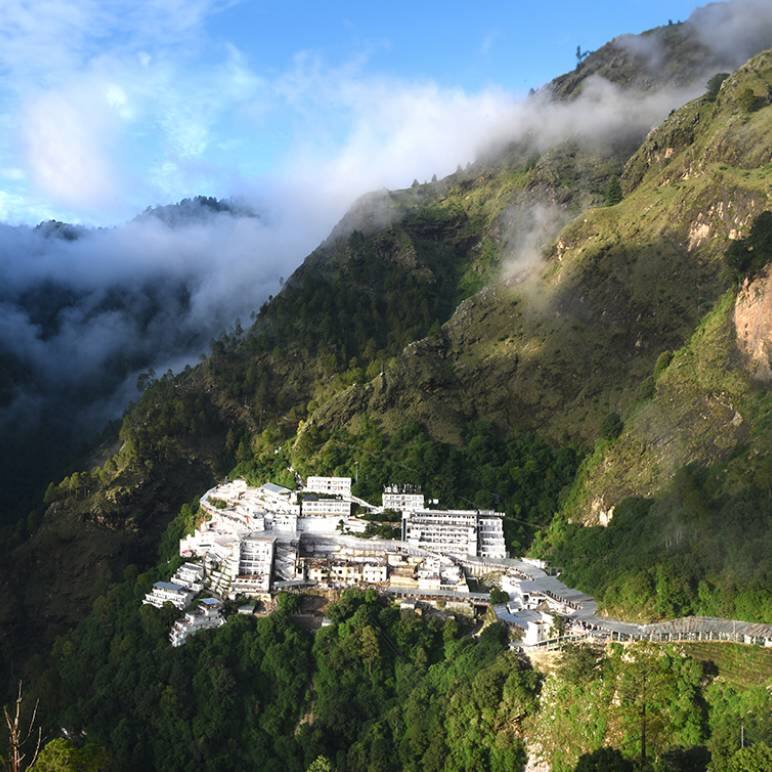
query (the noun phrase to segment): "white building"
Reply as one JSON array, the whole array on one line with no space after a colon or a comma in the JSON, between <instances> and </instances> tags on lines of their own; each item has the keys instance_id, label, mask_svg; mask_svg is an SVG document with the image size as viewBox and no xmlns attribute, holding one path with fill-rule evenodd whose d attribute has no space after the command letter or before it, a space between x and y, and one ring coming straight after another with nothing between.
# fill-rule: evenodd
<instances>
[{"instance_id":1,"label":"white building","mask_svg":"<svg viewBox=\"0 0 772 772\"><path fill-rule=\"evenodd\" d=\"M174 623L170 633L170 639L172 646L177 647L182 645L192 635L204 629L214 629L225 623L222 613L222 602L214 598L205 598L199 604L197 609L189 611L179 620Z\"/></svg>"},{"instance_id":2,"label":"white building","mask_svg":"<svg viewBox=\"0 0 772 772\"><path fill-rule=\"evenodd\" d=\"M142 602L146 604L160 608L166 603L170 603L177 608L181 610L191 601L195 594L186 587L172 582L162 581L154 582L153 588L145 597Z\"/></svg>"},{"instance_id":3,"label":"white building","mask_svg":"<svg viewBox=\"0 0 772 772\"><path fill-rule=\"evenodd\" d=\"M240 594L249 595L262 594L270 590L274 553L275 537L256 534L252 534L240 542L240 551L238 573L233 579L230 591L232 595Z\"/></svg>"},{"instance_id":4,"label":"white building","mask_svg":"<svg viewBox=\"0 0 772 772\"><path fill-rule=\"evenodd\" d=\"M421 510L414 512L403 512L402 525L402 539L412 547L425 549L441 554L453 555L461 557L477 554L477 512L461 510Z\"/></svg>"},{"instance_id":5,"label":"white building","mask_svg":"<svg viewBox=\"0 0 772 772\"><path fill-rule=\"evenodd\" d=\"M385 584L388 579L388 567L385 558L368 557L358 559L326 558L304 558L299 561L301 573L307 581L317 584L323 587L336 588L349 587L364 584Z\"/></svg>"},{"instance_id":6,"label":"white building","mask_svg":"<svg viewBox=\"0 0 772 772\"><path fill-rule=\"evenodd\" d=\"M276 531L289 532L295 533L298 529L299 511L299 506L297 506L298 512L290 511L277 511L272 513L268 516L270 521L272 530Z\"/></svg>"},{"instance_id":7,"label":"white building","mask_svg":"<svg viewBox=\"0 0 772 772\"><path fill-rule=\"evenodd\" d=\"M506 552L503 528L503 513L481 513L478 518L478 556L484 558L493 558L497 559L506 558Z\"/></svg>"},{"instance_id":8,"label":"white building","mask_svg":"<svg viewBox=\"0 0 772 772\"><path fill-rule=\"evenodd\" d=\"M548 640L555 635L554 617L547 613L536 610L519 610L511 616L510 623L521 631L522 636L520 641L522 645L533 646Z\"/></svg>"},{"instance_id":9,"label":"white building","mask_svg":"<svg viewBox=\"0 0 772 772\"><path fill-rule=\"evenodd\" d=\"M232 583L238 574L240 555L240 537L221 537L212 543L206 553L204 559L207 586L213 591L221 595L226 595L230 592Z\"/></svg>"},{"instance_id":10,"label":"white building","mask_svg":"<svg viewBox=\"0 0 772 772\"><path fill-rule=\"evenodd\" d=\"M313 494L304 493L302 498L301 511L303 517L329 517L346 518L350 516L351 512L351 501L338 498L330 498L326 496L317 496Z\"/></svg>"},{"instance_id":11,"label":"white building","mask_svg":"<svg viewBox=\"0 0 772 772\"><path fill-rule=\"evenodd\" d=\"M442 556L429 556L416 567L417 589L430 591L447 590L468 592L469 588L463 570L450 559Z\"/></svg>"},{"instance_id":12,"label":"white building","mask_svg":"<svg viewBox=\"0 0 772 772\"><path fill-rule=\"evenodd\" d=\"M413 486L400 486L392 485L386 487L382 495L382 506L384 510L403 511L407 510L411 511L422 510L425 508L425 497L420 491Z\"/></svg>"},{"instance_id":13,"label":"white building","mask_svg":"<svg viewBox=\"0 0 772 772\"><path fill-rule=\"evenodd\" d=\"M307 478L304 490L311 492L347 497L351 498L351 493L352 481L350 477L330 477L312 476Z\"/></svg>"},{"instance_id":14,"label":"white building","mask_svg":"<svg viewBox=\"0 0 772 772\"><path fill-rule=\"evenodd\" d=\"M295 492L287 488L268 481L258 489L259 494L268 508L291 508L295 506L296 502L296 496Z\"/></svg>"},{"instance_id":15,"label":"white building","mask_svg":"<svg viewBox=\"0 0 772 772\"><path fill-rule=\"evenodd\" d=\"M171 582L186 587L190 590L197 593L203 589L204 569L202 565L194 563L187 562L182 564L171 578Z\"/></svg>"},{"instance_id":16,"label":"white building","mask_svg":"<svg viewBox=\"0 0 772 772\"><path fill-rule=\"evenodd\" d=\"M425 549L436 553L461 557L471 556L484 557L506 557L502 522L503 514L488 511L482 512L474 510L432 510L424 509L412 512L404 510L402 520L402 539L412 547Z\"/></svg>"}]
</instances>

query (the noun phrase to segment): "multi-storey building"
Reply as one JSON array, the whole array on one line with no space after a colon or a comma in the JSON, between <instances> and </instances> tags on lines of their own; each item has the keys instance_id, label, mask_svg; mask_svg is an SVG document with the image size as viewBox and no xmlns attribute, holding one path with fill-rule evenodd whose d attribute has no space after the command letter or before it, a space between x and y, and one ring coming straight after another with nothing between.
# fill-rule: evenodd
<instances>
[{"instance_id":1,"label":"multi-storey building","mask_svg":"<svg viewBox=\"0 0 772 772\"><path fill-rule=\"evenodd\" d=\"M459 592L468 592L469 588L463 570L449 558L442 556L430 556L425 559L416 568L417 587L421 590L450 590Z\"/></svg>"},{"instance_id":2,"label":"multi-storey building","mask_svg":"<svg viewBox=\"0 0 772 772\"><path fill-rule=\"evenodd\" d=\"M345 518L350 516L351 512L351 501L340 498L333 498L326 496L319 496L312 493L304 493L302 498L301 511L303 517L330 517Z\"/></svg>"},{"instance_id":3,"label":"multi-storey building","mask_svg":"<svg viewBox=\"0 0 772 772\"><path fill-rule=\"evenodd\" d=\"M385 558L373 558L364 559L308 558L302 559L300 571L304 576L306 580L324 587L342 588L363 584L385 584L388 578L388 568Z\"/></svg>"},{"instance_id":4,"label":"multi-storey building","mask_svg":"<svg viewBox=\"0 0 772 772\"><path fill-rule=\"evenodd\" d=\"M348 497L351 497L351 493L352 481L350 477L330 477L312 476L307 478L304 490L311 492Z\"/></svg>"},{"instance_id":5,"label":"multi-storey building","mask_svg":"<svg viewBox=\"0 0 772 772\"><path fill-rule=\"evenodd\" d=\"M190 590L197 593L203 589L204 567L199 564L187 562L182 564L171 578L171 582L186 587Z\"/></svg>"},{"instance_id":6,"label":"multi-storey building","mask_svg":"<svg viewBox=\"0 0 772 772\"><path fill-rule=\"evenodd\" d=\"M188 637L202 630L216 628L225 623L222 613L222 602L214 598L205 598L199 604L198 608L188 612L180 619L175 622L170 633L170 639L172 646L177 647L185 643Z\"/></svg>"},{"instance_id":7,"label":"multi-storey building","mask_svg":"<svg viewBox=\"0 0 772 772\"><path fill-rule=\"evenodd\" d=\"M385 488L382 497L382 506L384 510L403 511L407 510L410 511L423 510L425 506L425 498L422 492L414 486L404 486L390 485Z\"/></svg>"},{"instance_id":8,"label":"multi-storey building","mask_svg":"<svg viewBox=\"0 0 772 772\"><path fill-rule=\"evenodd\" d=\"M177 608L181 610L193 599L195 593L187 587L172 582L162 581L154 582L153 589L143 598L143 604L152 605L160 609L165 603L170 603Z\"/></svg>"},{"instance_id":9,"label":"multi-storey building","mask_svg":"<svg viewBox=\"0 0 772 772\"><path fill-rule=\"evenodd\" d=\"M486 513L479 514L478 521L478 556L485 558L495 558L497 559L506 557L506 551L503 528L503 513Z\"/></svg>"},{"instance_id":10,"label":"multi-storey building","mask_svg":"<svg viewBox=\"0 0 772 772\"><path fill-rule=\"evenodd\" d=\"M455 555L460 557L477 554L477 512L462 510L420 510L415 512L405 511L402 518L402 540L413 547L426 549L441 554Z\"/></svg>"},{"instance_id":11,"label":"multi-storey building","mask_svg":"<svg viewBox=\"0 0 772 772\"><path fill-rule=\"evenodd\" d=\"M243 594L247 595L264 593L270 590L273 561L274 555L275 537L257 534L252 534L240 542L240 555L237 575L232 581L231 594Z\"/></svg>"},{"instance_id":12,"label":"multi-storey building","mask_svg":"<svg viewBox=\"0 0 772 772\"><path fill-rule=\"evenodd\" d=\"M487 511L483 512L472 510L432 510L425 509L416 511L404 511L402 519L402 539L412 547L425 549L435 553L463 557L470 555L486 557L504 557L506 553L501 520L504 514Z\"/></svg>"}]
</instances>

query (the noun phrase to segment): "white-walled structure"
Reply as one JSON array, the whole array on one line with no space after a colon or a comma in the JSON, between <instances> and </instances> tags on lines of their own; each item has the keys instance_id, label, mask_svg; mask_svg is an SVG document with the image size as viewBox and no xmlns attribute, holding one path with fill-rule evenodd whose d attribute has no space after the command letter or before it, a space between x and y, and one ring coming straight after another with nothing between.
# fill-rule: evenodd
<instances>
[{"instance_id":1,"label":"white-walled structure","mask_svg":"<svg viewBox=\"0 0 772 772\"><path fill-rule=\"evenodd\" d=\"M469 588L463 570L450 559L442 556L433 556L425 558L416 568L417 589L430 591L447 590L468 592Z\"/></svg>"},{"instance_id":2,"label":"white-walled structure","mask_svg":"<svg viewBox=\"0 0 772 772\"><path fill-rule=\"evenodd\" d=\"M170 633L170 639L172 646L177 647L185 643L188 637L204 629L210 629L217 628L226 622L222 614L222 602L214 598L205 598L199 603L198 608L188 612L179 620L174 623Z\"/></svg>"},{"instance_id":3,"label":"white-walled structure","mask_svg":"<svg viewBox=\"0 0 772 772\"><path fill-rule=\"evenodd\" d=\"M240 554L238 572L232 583L231 594L243 594L247 595L264 593L270 590L274 553L275 537L264 535L252 534L240 541Z\"/></svg>"},{"instance_id":4,"label":"white-walled structure","mask_svg":"<svg viewBox=\"0 0 772 772\"><path fill-rule=\"evenodd\" d=\"M302 498L301 509L301 513L302 517L330 517L345 518L350 516L351 512L351 501L338 498L331 498L324 496L318 496L312 493L304 493Z\"/></svg>"},{"instance_id":5,"label":"white-walled structure","mask_svg":"<svg viewBox=\"0 0 772 772\"><path fill-rule=\"evenodd\" d=\"M554 617L547 613L536 610L522 610L513 614L511 618L511 624L522 631L521 644L527 646L533 646L548 640L554 636L555 629Z\"/></svg>"},{"instance_id":6,"label":"white-walled structure","mask_svg":"<svg viewBox=\"0 0 772 772\"><path fill-rule=\"evenodd\" d=\"M171 582L183 586L196 593L203 589L204 569L200 564L187 562L182 564L171 578Z\"/></svg>"},{"instance_id":7,"label":"white-walled structure","mask_svg":"<svg viewBox=\"0 0 772 772\"><path fill-rule=\"evenodd\" d=\"M423 548L441 554L461 556L477 554L477 512L460 510L421 510L416 512L404 512L402 520L402 539L412 547Z\"/></svg>"},{"instance_id":8,"label":"white-walled structure","mask_svg":"<svg viewBox=\"0 0 772 772\"><path fill-rule=\"evenodd\" d=\"M370 557L364 558L302 558L299 562L300 573L306 581L330 588L340 588L354 586L362 584L385 584L388 579L388 567L385 558Z\"/></svg>"},{"instance_id":9,"label":"white-walled structure","mask_svg":"<svg viewBox=\"0 0 772 772\"><path fill-rule=\"evenodd\" d=\"M461 557L469 556L486 557L504 557L506 553L501 520L504 514L491 512L479 512L475 510L431 510L426 509L413 512L404 511L402 521L402 539L412 547L426 549L436 553Z\"/></svg>"},{"instance_id":10,"label":"white-walled structure","mask_svg":"<svg viewBox=\"0 0 772 772\"><path fill-rule=\"evenodd\" d=\"M382 506L384 510L403 511L407 510L411 511L422 510L425 508L425 496L414 486L404 486L390 485L385 488L382 497Z\"/></svg>"},{"instance_id":11,"label":"white-walled structure","mask_svg":"<svg viewBox=\"0 0 772 772\"><path fill-rule=\"evenodd\" d=\"M181 611L192 600L194 593L184 586L172 582L162 581L154 582L153 588L143 599L143 604L152 605L160 609L166 603L170 603Z\"/></svg>"},{"instance_id":12,"label":"white-walled structure","mask_svg":"<svg viewBox=\"0 0 772 772\"><path fill-rule=\"evenodd\" d=\"M350 477L330 477L312 476L307 478L304 488L305 491L346 497L351 497L351 493L352 481Z\"/></svg>"},{"instance_id":13,"label":"white-walled structure","mask_svg":"<svg viewBox=\"0 0 772 772\"><path fill-rule=\"evenodd\" d=\"M506 551L503 528L503 513L481 513L478 518L478 556L484 558L506 558Z\"/></svg>"}]
</instances>

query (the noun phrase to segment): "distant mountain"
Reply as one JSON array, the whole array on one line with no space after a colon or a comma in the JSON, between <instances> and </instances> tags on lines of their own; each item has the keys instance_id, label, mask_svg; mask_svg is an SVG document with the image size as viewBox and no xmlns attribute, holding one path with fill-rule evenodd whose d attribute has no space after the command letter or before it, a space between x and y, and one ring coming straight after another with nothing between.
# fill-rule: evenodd
<instances>
[{"instance_id":1,"label":"distant mountain","mask_svg":"<svg viewBox=\"0 0 772 772\"><path fill-rule=\"evenodd\" d=\"M257 214L245 205L200 195L174 204L150 208L126 225L109 228L94 228L51 220L31 228L0 226L0 363L0 428L4 440L0 449L0 524L25 516L39 500L48 481L67 472L99 436L107 423L118 418L130 400L137 398L136 377L149 370L184 366L206 350L211 340L232 325L234 311L209 302L206 314L196 311L194 298L204 280L202 262L185 261L186 252L196 258L200 237L188 238L186 229L198 225L227 239L239 221L260 222ZM142 226L160 222L171 231L163 246L173 254L155 263L145 255L161 237ZM251 303L259 304L265 296L258 290Z\"/></svg>"},{"instance_id":2,"label":"distant mountain","mask_svg":"<svg viewBox=\"0 0 772 772\"><path fill-rule=\"evenodd\" d=\"M214 216L225 213L240 217L249 217L258 218L259 216L251 207L229 200L221 200L214 197L198 196L192 198L186 198L174 204L149 207L135 219L139 221L155 218L172 227L199 222L205 222Z\"/></svg>"}]
</instances>

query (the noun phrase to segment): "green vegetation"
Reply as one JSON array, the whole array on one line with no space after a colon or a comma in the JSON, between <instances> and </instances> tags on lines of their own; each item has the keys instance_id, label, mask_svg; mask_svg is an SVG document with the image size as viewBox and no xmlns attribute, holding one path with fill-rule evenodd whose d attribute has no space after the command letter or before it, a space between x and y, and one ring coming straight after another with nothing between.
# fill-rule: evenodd
<instances>
[{"instance_id":1,"label":"green vegetation","mask_svg":"<svg viewBox=\"0 0 772 772\"><path fill-rule=\"evenodd\" d=\"M709 671L718 673L723 681L729 682L735 690L750 687L772 684L772 656L768 650L736 644L721 642L696 642L680 645L680 649L688 656L706 663Z\"/></svg>"},{"instance_id":2,"label":"green vegetation","mask_svg":"<svg viewBox=\"0 0 772 772\"><path fill-rule=\"evenodd\" d=\"M495 587L490 590L490 603L496 605L506 603L509 599L509 594Z\"/></svg>"},{"instance_id":3,"label":"green vegetation","mask_svg":"<svg viewBox=\"0 0 772 772\"><path fill-rule=\"evenodd\" d=\"M725 80L729 77L729 73L721 72L711 77L707 83L707 89L705 95L705 99L710 102L715 102L721 86Z\"/></svg>"},{"instance_id":4,"label":"green vegetation","mask_svg":"<svg viewBox=\"0 0 772 772\"><path fill-rule=\"evenodd\" d=\"M372 422L363 422L357 431L325 429L312 424L303 428L294 443L276 448L268 447L253 460L240 463L233 472L257 483L270 479L263 476L276 458L285 467L290 464L301 473L338 474L355 476L354 492L366 500L377 502L387 484L418 484L429 498L440 498L443 506L494 509L505 512L505 535L512 552L519 552L529 545L537 528L549 522L559 507L561 494L573 480L578 462L577 452L571 447L555 449L533 434L509 435L484 422L469 423L461 448L433 439L424 427L417 423L408 423L388 434ZM390 535L386 527L370 529L372 534Z\"/></svg>"},{"instance_id":5,"label":"green vegetation","mask_svg":"<svg viewBox=\"0 0 772 772\"><path fill-rule=\"evenodd\" d=\"M613 206L621 202L623 198L623 193L620 181L618 177L613 177L610 181L606 190L605 203L608 206Z\"/></svg>"},{"instance_id":6,"label":"green vegetation","mask_svg":"<svg viewBox=\"0 0 772 772\"><path fill-rule=\"evenodd\" d=\"M604 438L611 441L620 435L624 427L621 416L617 412L612 412L605 418L601 428L601 433Z\"/></svg>"},{"instance_id":7,"label":"green vegetation","mask_svg":"<svg viewBox=\"0 0 772 772\"><path fill-rule=\"evenodd\" d=\"M772 211L764 211L754 221L748 237L732 242L726 253L727 262L740 280L746 277L755 275L772 260Z\"/></svg>"},{"instance_id":8,"label":"green vegetation","mask_svg":"<svg viewBox=\"0 0 772 772\"><path fill-rule=\"evenodd\" d=\"M687 769L690 758L717 771L740 761L738 729L742 720L745 743L761 758L770 737L770 698L763 686L731 687L699 662L672 647L612 646L607 652L575 646L563 653L561 667L544 678L508 648L504 629L495 623L475 637L452 616L421 618L399 610L372 591L349 590L326 611L333 624L312 635L294 624L298 595L279 595L277 611L265 618L233 616L224 627L198 634L177 650L168 645L167 630L175 611L139 606L152 576L135 574L100 598L78 629L57 644L38 686L45 725L88 734L88 744L81 749L62 739L51 740L45 750L46 769L92 769L96 759L116 770L155 769L378 770L522 770L528 743L536 741L553 770L626 769L645 758L651 769ZM91 689L83 691L82 673L90 673Z\"/></svg>"},{"instance_id":9,"label":"green vegetation","mask_svg":"<svg viewBox=\"0 0 772 772\"><path fill-rule=\"evenodd\" d=\"M566 581L595 594L607 609L642 619L696 613L772 621L769 566L772 415L769 390L754 381L738 357L733 316L738 281L758 274L769 259L771 220L768 207L770 129L768 98L772 60L767 52L668 117L621 167L631 148L616 146L593 153L570 143L537 155L530 147L510 146L445 180L387 194L388 225L372 228L354 212L259 312L251 329L223 336L200 367L154 381L124 419L117 440L85 471L73 473L46 491L47 515L36 511L1 547L3 606L0 611L0 665L8 675L29 666L50 727L84 730L117 769L519 769L529 740L537 739L554 770L655 768L660 769L754 769L769 752L769 697L752 672L769 673L768 653L660 648L572 652L544 679L512 654L498 624L468 637L452 619L405 617L373 594L348 593L329 612L333 624L313 636L293 624L298 596L281 595L278 612L266 618L239 617L173 651L165 638L174 612L138 606L155 573L121 576L127 563L151 566L158 546L166 568L174 564L176 542L199 518L194 499L226 473L294 487L294 471L352 475L358 495L376 500L385 483L416 483L444 505L503 509L508 546L516 554L531 547L562 567ZM568 221L530 275L499 281L506 259L532 237L533 204L548 202ZM627 84L639 81L610 47L553 85L557 96L574 94L591 68ZM675 71L697 66L681 49L684 32L676 25L661 36ZM52 634L74 624L100 593L85 621L58 642L44 669L41 650ZM57 741L47 752L55 760L66 756L84 750ZM391 533L386 520L368 523L370 536ZM596 526L600 513L613 516L607 529ZM749 747L739 748L740 725Z\"/></svg>"},{"instance_id":10,"label":"green vegetation","mask_svg":"<svg viewBox=\"0 0 772 772\"><path fill-rule=\"evenodd\" d=\"M746 87L739 93L738 102L742 110L748 113L753 112L760 108L763 103L751 87Z\"/></svg>"},{"instance_id":11,"label":"green vegetation","mask_svg":"<svg viewBox=\"0 0 772 772\"><path fill-rule=\"evenodd\" d=\"M736 496L727 497L724 488L727 478L726 466L713 469L686 467L677 474L666 491L655 499L628 498L617 504L609 527L585 527L557 518L539 545L539 550L564 569L564 580L595 595L607 610L638 619L669 618L693 614L771 622L772 602L769 591L771 579L769 561L770 539L767 483L746 485Z\"/></svg>"}]
</instances>

